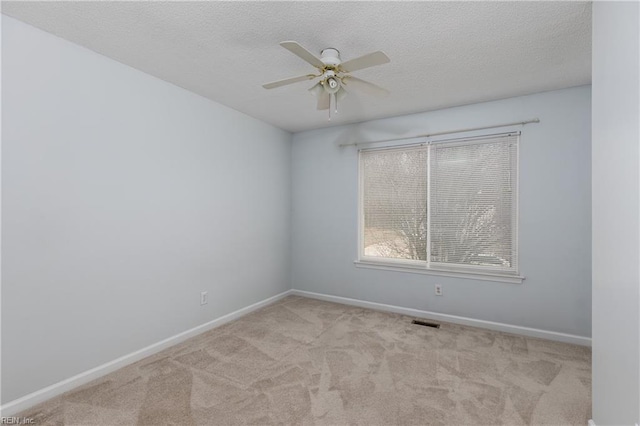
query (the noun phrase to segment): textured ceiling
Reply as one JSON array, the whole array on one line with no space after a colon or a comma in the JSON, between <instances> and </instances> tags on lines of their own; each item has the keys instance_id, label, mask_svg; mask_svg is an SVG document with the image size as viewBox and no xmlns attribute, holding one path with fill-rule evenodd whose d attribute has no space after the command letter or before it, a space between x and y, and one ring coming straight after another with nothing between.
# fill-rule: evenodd
<instances>
[{"instance_id":1,"label":"textured ceiling","mask_svg":"<svg viewBox=\"0 0 640 426\"><path fill-rule=\"evenodd\" d=\"M2 2L2 12L145 72L292 132L508 97L591 83L591 4L587 2L179 2L6 2ZM353 73L392 91L388 98L378 99L352 90L341 105L339 114L327 122L327 111L317 111L315 99L307 90L314 82L303 82L272 90L262 89L262 83L315 71L312 67L277 44L285 40L295 40L316 54L325 47L339 48L343 61L377 50L383 50L391 59L391 63Z\"/></svg>"}]
</instances>

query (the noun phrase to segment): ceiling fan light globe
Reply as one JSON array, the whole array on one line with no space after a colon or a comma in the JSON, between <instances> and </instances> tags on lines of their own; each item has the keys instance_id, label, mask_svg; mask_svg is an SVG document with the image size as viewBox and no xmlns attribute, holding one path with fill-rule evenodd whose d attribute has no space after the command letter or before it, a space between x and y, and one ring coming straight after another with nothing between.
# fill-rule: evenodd
<instances>
[{"instance_id":1,"label":"ceiling fan light globe","mask_svg":"<svg viewBox=\"0 0 640 426\"><path fill-rule=\"evenodd\" d=\"M325 82L324 87L327 92L331 94L336 93L341 87L339 80L334 77L330 77L325 80Z\"/></svg>"}]
</instances>

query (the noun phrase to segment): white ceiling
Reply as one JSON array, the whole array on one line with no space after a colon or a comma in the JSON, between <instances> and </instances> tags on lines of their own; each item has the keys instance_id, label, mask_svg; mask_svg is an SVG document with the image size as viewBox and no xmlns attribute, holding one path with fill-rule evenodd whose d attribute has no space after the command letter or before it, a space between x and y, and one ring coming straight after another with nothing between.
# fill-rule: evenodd
<instances>
[{"instance_id":1,"label":"white ceiling","mask_svg":"<svg viewBox=\"0 0 640 426\"><path fill-rule=\"evenodd\" d=\"M585 2L171 2L4 2L1 12L252 116L293 132L509 97L591 83L591 3ZM339 48L343 61L377 50L383 50L391 59L391 63L353 73L391 90L391 97L380 99L352 91L342 104L340 113L327 122L327 111L317 111L315 99L307 90L314 82L304 82L272 90L263 89L261 85L266 82L313 72L311 66L278 45L283 40L295 40L316 54L325 47Z\"/></svg>"}]
</instances>

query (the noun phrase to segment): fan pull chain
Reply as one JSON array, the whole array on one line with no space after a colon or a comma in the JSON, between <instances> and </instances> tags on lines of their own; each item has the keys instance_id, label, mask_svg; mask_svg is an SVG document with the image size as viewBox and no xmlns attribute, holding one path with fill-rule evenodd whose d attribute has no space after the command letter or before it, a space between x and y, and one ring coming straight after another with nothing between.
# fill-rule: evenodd
<instances>
[{"instance_id":1,"label":"fan pull chain","mask_svg":"<svg viewBox=\"0 0 640 426\"><path fill-rule=\"evenodd\" d=\"M335 93L334 93L332 94L331 95L331 99L333 99L334 109L335 114L339 113L338 112L338 104L337 97ZM328 110L328 114L329 116L328 121L331 121L331 104Z\"/></svg>"}]
</instances>

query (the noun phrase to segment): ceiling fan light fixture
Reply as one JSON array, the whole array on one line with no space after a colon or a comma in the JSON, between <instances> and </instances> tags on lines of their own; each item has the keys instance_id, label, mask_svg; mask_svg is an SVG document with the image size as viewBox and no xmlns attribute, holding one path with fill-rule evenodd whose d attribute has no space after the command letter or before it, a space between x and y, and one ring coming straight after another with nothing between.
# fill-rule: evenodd
<instances>
[{"instance_id":1,"label":"ceiling fan light fixture","mask_svg":"<svg viewBox=\"0 0 640 426\"><path fill-rule=\"evenodd\" d=\"M339 81L336 77L332 76L326 79L324 85L325 89L328 93L333 94L340 90L341 86L340 82Z\"/></svg>"}]
</instances>

